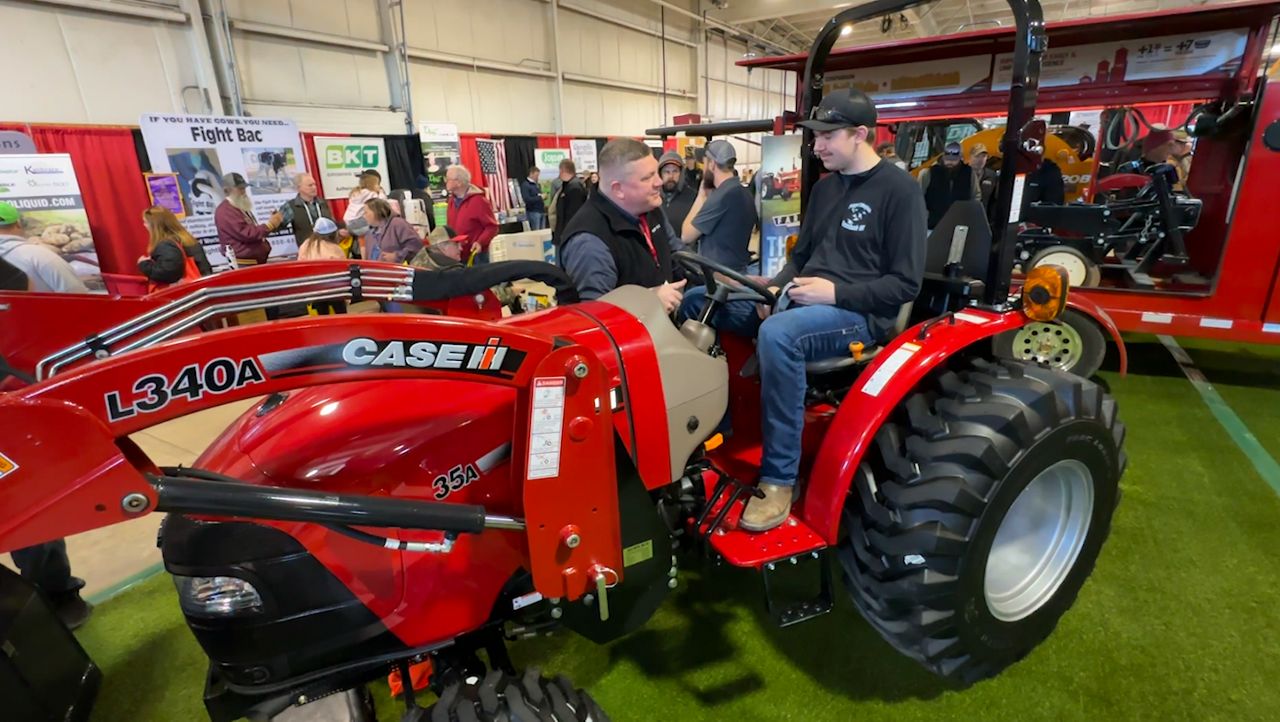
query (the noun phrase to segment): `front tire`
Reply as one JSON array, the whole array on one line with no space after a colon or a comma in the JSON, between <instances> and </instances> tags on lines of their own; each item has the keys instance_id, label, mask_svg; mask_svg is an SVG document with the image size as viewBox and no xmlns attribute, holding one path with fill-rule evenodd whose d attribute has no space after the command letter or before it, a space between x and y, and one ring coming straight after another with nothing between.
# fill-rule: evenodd
<instances>
[{"instance_id":1,"label":"front tire","mask_svg":"<svg viewBox=\"0 0 1280 722\"><path fill-rule=\"evenodd\" d=\"M939 675L968 683L994 675L1025 656L1050 634L1090 574L1110 528L1125 462L1123 450L1124 426L1118 420L1115 402L1091 381L1044 368L1007 361L976 361L972 371L942 373L936 391L919 392L908 398L899 422L886 423L858 471L844 512L848 537L838 551L853 602L872 627L894 647Z\"/></svg>"},{"instance_id":2,"label":"front tire","mask_svg":"<svg viewBox=\"0 0 1280 722\"><path fill-rule=\"evenodd\" d=\"M457 682L445 688L437 702L428 710L424 720L438 722L609 722L609 718L600 707L584 690L576 689L563 675L551 680L542 677L537 668L529 668L521 678L515 679L498 670L491 671L481 680Z\"/></svg>"}]
</instances>

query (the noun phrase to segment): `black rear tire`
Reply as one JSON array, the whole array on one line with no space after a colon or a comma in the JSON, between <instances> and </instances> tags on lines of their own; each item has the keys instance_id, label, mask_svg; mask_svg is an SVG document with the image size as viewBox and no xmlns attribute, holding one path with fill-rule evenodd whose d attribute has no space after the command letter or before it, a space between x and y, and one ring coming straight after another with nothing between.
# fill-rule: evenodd
<instances>
[{"instance_id":1,"label":"black rear tire","mask_svg":"<svg viewBox=\"0 0 1280 722\"><path fill-rule=\"evenodd\" d=\"M490 671L483 679L472 682L457 682L445 688L439 699L427 712L426 718L432 722L600 722L608 722L609 718L592 698L584 691L577 689L562 675L553 680L542 677L538 668L529 668L520 679L513 678L500 671Z\"/></svg>"},{"instance_id":2,"label":"black rear tire","mask_svg":"<svg viewBox=\"0 0 1280 722\"><path fill-rule=\"evenodd\" d=\"M1050 369L1008 361L979 361L970 372L943 372L934 391L921 391L908 398L897 421L884 424L857 474L844 512L848 536L837 551L853 602L872 627L894 647L937 674L966 683L994 675L1026 655L1047 637L1072 603L1093 568L1109 529L1119 494L1118 482L1126 462L1122 447L1125 432L1113 400L1091 381ZM1001 524L1023 490L1062 460L1074 460L1088 475L1089 504L1078 550L1040 600L1014 621L1002 621L984 589L989 555Z\"/></svg>"}]
</instances>

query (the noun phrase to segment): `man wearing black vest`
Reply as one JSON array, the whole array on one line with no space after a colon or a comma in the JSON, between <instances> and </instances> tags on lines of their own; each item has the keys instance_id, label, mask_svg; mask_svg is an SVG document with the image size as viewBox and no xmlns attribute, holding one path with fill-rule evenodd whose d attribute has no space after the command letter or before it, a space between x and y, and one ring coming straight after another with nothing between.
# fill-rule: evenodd
<instances>
[{"instance_id":1,"label":"man wearing black vest","mask_svg":"<svg viewBox=\"0 0 1280 722\"><path fill-rule=\"evenodd\" d=\"M924 192L928 216L928 228L932 230L940 221L952 204L957 201L980 199L980 192L972 168L963 161L961 145L954 141L946 144L942 157L936 164L920 172L919 181Z\"/></svg>"},{"instance_id":2,"label":"man wearing black vest","mask_svg":"<svg viewBox=\"0 0 1280 722\"><path fill-rule=\"evenodd\" d=\"M600 180L599 189L565 227L558 254L561 264L572 278L582 300L593 300L623 285L637 285L653 289L669 314L680 304L684 282L673 283L670 243L661 212L662 198L658 164L647 145L631 139L618 138L605 145L598 158Z\"/></svg>"}]
</instances>

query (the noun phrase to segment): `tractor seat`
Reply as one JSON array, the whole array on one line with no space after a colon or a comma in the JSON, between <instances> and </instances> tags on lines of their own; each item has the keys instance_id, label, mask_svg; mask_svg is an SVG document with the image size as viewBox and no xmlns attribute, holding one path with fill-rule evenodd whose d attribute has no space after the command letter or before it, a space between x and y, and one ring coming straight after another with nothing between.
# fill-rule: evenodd
<instances>
[{"instance_id":1,"label":"tractor seat","mask_svg":"<svg viewBox=\"0 0 1280 722\"><path fill-rule=\"evenodd\" d=\"M806 363L806 376L812 386L818 378L833 374L839 371L864 365L871 362L884 347L880 344L874 344L865 347L858 358L852 354L823 359ZM908 302L900 307L890 339L895 338L905 330L909 321L914 302Z\"/></svg>"}]
</instances>

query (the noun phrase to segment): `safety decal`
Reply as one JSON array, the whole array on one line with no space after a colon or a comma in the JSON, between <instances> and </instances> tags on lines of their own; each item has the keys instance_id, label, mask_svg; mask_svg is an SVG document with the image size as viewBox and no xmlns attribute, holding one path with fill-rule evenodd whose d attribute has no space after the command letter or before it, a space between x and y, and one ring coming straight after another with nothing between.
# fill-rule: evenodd
<instances>
[{"instance_id":1,"label":"safety decal","mask_svg":"<svg viewBox=\"0 0 1280 722\"><path fill-rule=\"evenodd\" d=\"M873 397L878 396L896 372L904 366L907 362L921 347L914 343L905 343L892 352L867 380L860 389L863 393Z\"/></svg>"},{"instance_id":2,"label":"safety decal","mask_svg":"<svg viewBox=\"0 0 1280 722\"><path fill-rule=\"evenodd\" d=\"M1173 319L1173 315L1168 313L1144 312L1141 317L1142 322L1148 323L1171 324Z\"/></svg>"},{"instance_id":3,"label":"safety decal","mask_svg":"<svg viewBox=\"0 0 1280 722\"><path fill-rule=\"evenodd\" d=\"M195 401L207 395L218 395L250 385L264 382L266 377L256 358L249 358L238 361L228 358L217 358L203 364L192 364L183 368L171 379L162 374L147 374L133 383L129 392L111 391L104 396L109 422L116 422L139 414L159 411L177 399Z\"/></svg>"},{"instance_id":4,"label":"safety decal","mask_svg":"<svg viewBox=\"0 0 1280 722\"><path fill-rule=\"evenodd\" d=\"M527 479L553 478L558 475L562 438L566 385L565 377L541 377L534 379L534 391L531 412L529 451Z\"/></svg>"},{"instance_id":5,"label":"safety decal","mask_svg":"<svg viewBox=\"0 0 1280 722\"><path fill-rule=\"evenodd\" d=\"M2 453L0 453L0 479L10 474L20 468L18 464Z\"/></svg>"},{"instance_id":6,"label":"safety decal","mask_svg":"<svg viewBox=\"0 0 1280 722\"><path fill-rule=\"evenodd\" d=\"M1262 333L1275 333L1280 334L1280 323L1264 323L1262 329Z\"/></svg>"},{"instance_id":7,"label":"safety decal","mask_svg":"<svg viewBox=\"0 0 1280 722\"><path fill-rule=\"evenodd\" d=\"M1229 319L1206 318L1201 318L1199 325L1204 328L1231 329L1233 326L1233 320Z\"/></svg>"},{"instance_id":8,"label":"safety decal","mask_svg":"<svg viewBox=\"0 0 1280 722\"><path fill-rule=\"evenodd\" d=\"M980 325L988 323L990 319L980 315L962 311L954 313L954 318L971 323Z\"/></svg>"}]
</instances>

